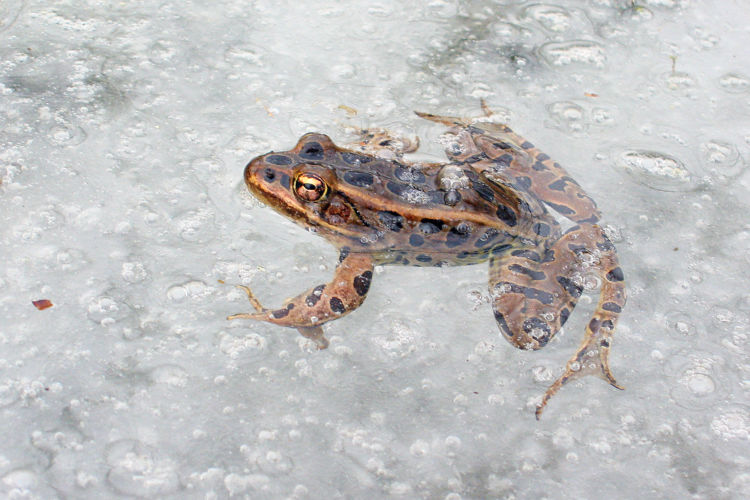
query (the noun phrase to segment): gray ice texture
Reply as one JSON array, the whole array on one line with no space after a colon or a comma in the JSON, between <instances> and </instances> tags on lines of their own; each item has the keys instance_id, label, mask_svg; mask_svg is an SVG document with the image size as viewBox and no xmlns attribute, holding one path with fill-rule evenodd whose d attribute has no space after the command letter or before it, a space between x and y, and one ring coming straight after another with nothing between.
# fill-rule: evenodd
<instances>
[{"instance_id":1,"label":"gray ice texture","mask_svg":"<svg viewBox=\"0 0 750 500\"><path fill-rule=\"evenodd\" d=\"M750 217L750 10L746 1L635 0L507 1L284 0L146 1L3 0L0 8L0 497L12 499L162 498L167 499L527 499L737 499L750 497ZM325 327L332 346L322 352L292 329L225 317L252 309L237 284L250 285L269 307L330 278L337 258L334 247L251 198L242 181L243 166L255 155L291 148L304 132L319 131L345 143L356 127L380 127L422 137L422 158L441 160L440 127L417 118L412 110L459 116L479 116L482 98L502 119L562 164L599 204L605 228L617 246L630 295L612 345L611 369L627 390L619 391L592 377L570 384L551 400L541 421L534 420L534 406L575 349L595 306L596 290L587 291L561 334L542 351L518 351L501 337L488 304L487 265L444 268L377 268L368 299L359 310ZM53 307L38 311L31 301L48 299Z\"/></svg>"}]
</instances>

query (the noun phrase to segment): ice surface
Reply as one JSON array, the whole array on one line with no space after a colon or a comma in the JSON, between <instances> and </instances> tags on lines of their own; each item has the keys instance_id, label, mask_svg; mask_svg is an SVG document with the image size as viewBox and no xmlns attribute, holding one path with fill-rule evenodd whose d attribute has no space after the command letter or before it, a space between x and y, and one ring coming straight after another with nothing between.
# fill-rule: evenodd
<instances>
[{"instance_id":1,"label":"ice surface","mask_svg":"<svg viewBox=\"0 0 750 500\"><path fill-rule=\"evenodd\" d=\"M0 497L15 498L559 498L673 498L722 499L750 497L750 338L750 195L750 50L750 11L743 1L625 0L566 1L554 6L531 2L270 1L142 2L0 1L0 413ZM486 266L444 269L386 268L377 270L370 296L361 309L327 327L331 348L320 352L293 330L247 321L226 322L225 315L251 309L236 284L250 284L265 304L274 305L329 276L337 259L332 246L257 203L245 191L241 170L253 155L290 148L303 132L320 131L345 142L347 126L379 126L420 135L427 158L440 158L439 127L418 119L411 110L468 116L478 115L480 98L567 168L598 202L619 253L631 294L612 346L612 368L624 393L592 378L563 388L537 423L533 407L577 345L594 306L589 293L555 342L540 352L520 352L501 339L487 303ZM54 307L39 311L31 302L48 298Z\"/></svg>"}]
</instances>

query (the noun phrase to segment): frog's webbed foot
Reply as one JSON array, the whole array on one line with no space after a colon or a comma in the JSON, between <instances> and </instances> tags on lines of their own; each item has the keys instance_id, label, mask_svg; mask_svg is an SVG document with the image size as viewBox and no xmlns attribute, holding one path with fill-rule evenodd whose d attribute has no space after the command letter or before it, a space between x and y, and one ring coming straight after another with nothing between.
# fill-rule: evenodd
<instances>
[{"instance_id":1,"label":"frog's webbed foot","mask_svg":"<svg viewBox=\"0 0 750 500\"><path fill-rule=\"evenodd\" d=\"M419 141L418 137L410 138L398 135L385 129L377 128L370 128L358 130L359 141L346 146L358 151L381 157L394 155L399 158L405 154L416 152L419 147Z\"/></svg>"},{"instance_id":2,"label":"frog's webbed foot","mask_svg":"<svg viewBox=\"0 0 750 500\"><path fill-rule=\"evenodd\" d=\"M609 349L609 339L598 339L598 341L587 326L587 338L577 352L568 362L564 372L547 390L535 411L536 419L539 420L544 409L550 398L558 392L563 385L573 380L590 375L601 378L617 389L624 390L622 386L618 384L611 372L608 361Z\"/></svg>"}]
</instances>

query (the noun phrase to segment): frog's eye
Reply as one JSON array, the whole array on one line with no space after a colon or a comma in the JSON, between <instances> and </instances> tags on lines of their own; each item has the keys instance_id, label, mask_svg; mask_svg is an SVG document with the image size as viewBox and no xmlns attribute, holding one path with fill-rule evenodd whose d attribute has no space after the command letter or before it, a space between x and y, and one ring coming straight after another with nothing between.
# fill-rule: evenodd
<instances>
[{"instance_id":1,"label":"frog's eye","mask_svg":"<svg viewBox=\"0 0 750 500\"><path fill-rule=\"evenodd\" d=\"M297 175L294 180L293 186L294 194L303 201L314 202L322 201L328 196L329 188L325 181L318 175L313 173L304 173L304 172Z\"/></svg>"}]
</instances>

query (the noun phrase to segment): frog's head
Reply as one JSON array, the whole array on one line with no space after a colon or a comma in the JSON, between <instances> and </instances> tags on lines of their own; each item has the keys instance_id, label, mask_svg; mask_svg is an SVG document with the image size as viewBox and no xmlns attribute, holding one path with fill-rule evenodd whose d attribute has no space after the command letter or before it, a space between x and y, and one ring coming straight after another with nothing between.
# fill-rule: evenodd
<instances>
[{"instance_id":1,"label":"frog's head","mask_svg":"<svg viewBox=\"0 0 750 500\"><path fill-rule=\"evenodd\" d=\"M336 159L339 150L327 135L310 133L303 136L292 150L285 152L271 152L253 159L245 168L244 177L249 190L259 199L287 217L309 228L313 227L327 229L335 233L345 233L351 217L355 217L354 211L349 209L337 194L337 177L335 169Z\"/></svg>"}]
</instances>

